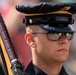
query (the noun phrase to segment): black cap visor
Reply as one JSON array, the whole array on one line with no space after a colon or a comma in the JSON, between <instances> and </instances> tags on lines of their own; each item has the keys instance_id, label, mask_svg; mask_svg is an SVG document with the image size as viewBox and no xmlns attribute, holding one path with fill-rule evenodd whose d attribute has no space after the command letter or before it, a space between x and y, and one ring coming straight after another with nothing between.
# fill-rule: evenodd
<instances>
[{"instance_id":1,"label":"black cap visor","mask_svg":"<svg viewBox=\"0 0 76 75\"><path fill-rule=\"evenodd\" d=\"M64 32L62 33L68 32L72 33L76 32L72 26L70 25L63 27L56 27L46 24L48 25L40 24L39 26L44 29L48 31L55 32Z\"/></svg>"}]
</instances>

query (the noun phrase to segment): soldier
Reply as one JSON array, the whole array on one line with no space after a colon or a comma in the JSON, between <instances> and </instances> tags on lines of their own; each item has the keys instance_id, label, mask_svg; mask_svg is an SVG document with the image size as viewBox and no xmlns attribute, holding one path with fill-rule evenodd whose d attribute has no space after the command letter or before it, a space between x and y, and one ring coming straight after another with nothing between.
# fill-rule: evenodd
<instances>
[{"instance_id":1,"label":"soldier","mask_svg":"<svg viewBox=\"0 0 76 75\"><path fill-rule=\"evenodd\" d=\"M18 11L25 14L25 18L23 20L24 24L25 22L26 28L26 32L25 36L24 36L27 43L30 46L32 54L32 59L28 66L27 67L25 71L26 73L30 73L30 75L68 75L68 74L65 70L63 66L63 63L67 60L69 52L69 48L70 48L71 41L75 32L74 27L73 29L72 25L74 22L73 17L72 19L72 15L76 13L76 3L54 3L56 4L43 2L42 3L34 4L28 5L30 4L21 5L17 5L16 7L17 11Z\"/></svg>"}]
</instances>

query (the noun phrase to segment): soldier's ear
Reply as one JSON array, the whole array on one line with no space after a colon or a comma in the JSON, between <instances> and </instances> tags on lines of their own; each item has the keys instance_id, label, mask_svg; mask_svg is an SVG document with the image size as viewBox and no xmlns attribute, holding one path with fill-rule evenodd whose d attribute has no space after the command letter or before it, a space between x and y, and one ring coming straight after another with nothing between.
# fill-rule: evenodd
<instances>
[{"instance_id":1,"label":"soldier's ear","mask_svg":"<svg viewBox=\"0 0 76 75\"><path fill-rule=\"evenodd\" d=\"M35 47L35 44L34 35L28 32L29 33L26 33L24 37L25 39L25 40L30 47Z\"/></svg>"}]
</instances>

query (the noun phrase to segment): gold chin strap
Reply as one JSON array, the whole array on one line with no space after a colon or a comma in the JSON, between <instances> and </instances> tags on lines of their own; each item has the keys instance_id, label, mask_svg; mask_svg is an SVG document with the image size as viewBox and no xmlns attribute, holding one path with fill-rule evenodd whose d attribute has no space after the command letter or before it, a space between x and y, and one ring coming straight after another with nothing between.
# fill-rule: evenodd
<instances>
[{"instance_id":1,"label":"gold chin strap","mask_svg":"<svg viewBox=\"0 0 76 75\"><path fill-rule=\"evenodd\" d=\"M67 11L60 10L58 11L46 13L42 13L32 14L25 14L25 16L34 16L43 15L54 14L66 14L73 15L71 13Z\"/></svg>"}]
</instances>

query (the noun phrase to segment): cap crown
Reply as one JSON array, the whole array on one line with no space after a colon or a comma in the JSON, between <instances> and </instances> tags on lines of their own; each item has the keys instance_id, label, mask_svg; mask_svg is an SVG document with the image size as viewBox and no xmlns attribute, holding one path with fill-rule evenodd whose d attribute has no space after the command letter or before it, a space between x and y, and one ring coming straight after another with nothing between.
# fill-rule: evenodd
<instances>
[{"instance_id":1,"label":"cap crown","mask_svg":"<svg viewBox=\"0 0 76 75\"><path fill-rule=\"evenodd\" d=\"M33 4L28 5L30 4L18 5L16 7L17 10L23 13L30 14L34 14L47 13L52 12L50 13L54 12L62 10L60 11L67 11L68 13L75 14L76 12L76 3L49 3L41 2L43 3ZM63 12L63 13L64 13L65 12Z\"/></svg>"}]
</instances>

